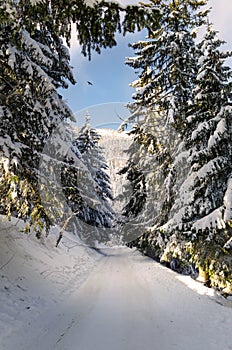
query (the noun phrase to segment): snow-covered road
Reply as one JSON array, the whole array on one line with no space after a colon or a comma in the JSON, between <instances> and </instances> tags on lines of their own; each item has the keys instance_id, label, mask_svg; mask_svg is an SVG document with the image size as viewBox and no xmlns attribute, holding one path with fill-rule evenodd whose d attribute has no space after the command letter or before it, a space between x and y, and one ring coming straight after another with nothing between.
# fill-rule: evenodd
<instances>
[{"instance_id":1,"label":"snow-covered road","mask_svg":"<svg viewBox=\"0 0 232 350\"><path fill-rule=\"evenodd\" d=\"M111 350L187 350L227 350L232 349L232 308L219 304L213 295L213 292L193 281L192 290L184 284L192 281L188 277L184 277L184 283L177 274L164 268L153 261L141 255L137 251L124 248L106 249L106 254L79 289L70 297L42 314L30 324L21 329L21 334L15 335L8 344L7 350Z\"/></svg>"}]
</instances>

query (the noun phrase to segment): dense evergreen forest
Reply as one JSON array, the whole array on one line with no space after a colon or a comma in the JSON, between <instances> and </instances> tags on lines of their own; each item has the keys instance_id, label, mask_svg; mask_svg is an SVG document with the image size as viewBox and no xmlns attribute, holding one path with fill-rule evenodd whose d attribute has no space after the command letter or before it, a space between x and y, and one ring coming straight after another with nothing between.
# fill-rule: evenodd
<instances>
[{"instance_id":1,"label":"dense evergreen forest","mask_svg":"<svg viewBox=\"0 0 232 350\"><path fill-rule=\"evenodd\" d=\"M196 270L202 271L208 284L220 289L226 294L232 292L232 131L231 119L232 107L231 81L232 69L225 62L232 54L221 49L223 41L208 20L207 0L152 0L144 5L122 7L118 3L101 1L90 6L83 0L55 1L6 0L0 7L1 44L0 53L0 118L0 213L10 218L15 216L25 221L24 231L34 230L38 238L49 233L49 228L54 224L59 224L62 230L69 228L88 244L92 244L96 241L107 241L112 228L121 234L125 243L136 246L145 253L183 273L194 274ZM132 84L135 89L132 103L127 104L132 114L122 125L122 130L128 122L135 123L132 132L133 142L128 150L129 162L120 172L127 175L130 188L130 196L119 218L111 208L110 180L106 172L107 166L99 141L99 134L90 127L89 119L77 135L68 122L73 120L73 114L58 92L58 88L67 88L69 84L75 84L68 48L62 43L64 38L69 45L72 23L76 24L78 41L82 47L82 53L90 59L92 50L101 53L102 49L116 45L115 33L119 31L124 34L147 28L147 38L131 45L136 54L125 62L135 70L138 77ZM200 28L204 28L204 35L198 36Z\"/></svg>"}]
</instances>

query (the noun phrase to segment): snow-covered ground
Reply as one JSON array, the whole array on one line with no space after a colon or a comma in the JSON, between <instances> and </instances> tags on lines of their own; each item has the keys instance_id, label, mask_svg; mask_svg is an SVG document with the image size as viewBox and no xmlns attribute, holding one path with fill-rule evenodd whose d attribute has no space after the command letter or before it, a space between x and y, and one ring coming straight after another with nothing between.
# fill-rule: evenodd
<instances>
[{"instance_id":1,"label":"snow-covered ground","mask_svg":"<svg viewBox=\"0 0 232 350\"><path fill-rule=\"evenodd\" d=\"M86 277L89 272L96 264L99 259L99 254L94 251L79 245L81 244L70 234L67 233L58 248L55 248L55 243L58 236L58 229L54 229L47 238L40 241L35 238L35 234L27 235L19 232L23 225L19 220L14 219L10 222L6 221L3 223L0 216L0 349L12 349L8 344L10 338L17 348L21 338L30 338L30 334L27 330L31 323L38 318L42 317L43 313L47 310L59 308L59 303L68 298L79 287ZM45 345L44 350L49 350ZM18 332L17 337L13 335Z\"/></svg>"},{"instance_id":2,"label":"snow-covered ground","mask_svg":"<svg viewBox=\"0 0 232 350\"><path fill-rule=\"evenodd\" d=\"M69 235L57 249L54 247L56 232L50 234L48 240L40 243L35 238L18 233L16 221L1 223L0 248L1 291L0 298L0 350L126 350L187 350L232 350L232 311L231 302L225 300L210 289L186 276L181 276L144 256L134 249L119 247L101 249L104 256L79 245Z\"/></svg>"}]
</instances>

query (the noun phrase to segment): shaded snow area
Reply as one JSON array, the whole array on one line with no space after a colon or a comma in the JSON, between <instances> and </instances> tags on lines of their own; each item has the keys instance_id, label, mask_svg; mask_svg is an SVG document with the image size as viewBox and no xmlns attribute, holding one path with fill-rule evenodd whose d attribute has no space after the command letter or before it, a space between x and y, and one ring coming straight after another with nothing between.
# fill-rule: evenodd
<instances>
[{"instance_id":1,"label":"shaded snow area","mask_svg":"<svg viewBox=\"0 0 232 350\"><path fill-rule=\"evenodd\" d=\"M181 276L150 259L141 255L138 251L124 247L101 248L102 255L78 245L66 237L58 249L54 248L54 233L42 244L32 237L17 233L18 228L12 223L1 224L0 252L1 262L1 299L0 314L1 350L149 350L232 350L232 309L229 301L224 299L213 290L208 288L186 276Z\"/></svg>"}]
</instances>

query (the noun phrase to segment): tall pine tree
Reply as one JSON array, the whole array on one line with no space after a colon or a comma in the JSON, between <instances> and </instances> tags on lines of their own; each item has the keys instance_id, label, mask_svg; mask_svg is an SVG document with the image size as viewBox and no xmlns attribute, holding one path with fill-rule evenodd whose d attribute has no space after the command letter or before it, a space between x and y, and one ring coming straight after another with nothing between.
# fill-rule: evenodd
<instances>
[{"instance_id":1,"label":"tall pine tree","mask_svg":"<svg viewBox=\"0 0 232 350\"><path fill-rule=\"evenodd\" d=\"M173 204L179 188L185 177L185 162L180 168L177 156L184 146L182 141L185 130L197 69L197 58L195 38L198 27L204 23L207 11L201 13L200 9L207 1L189 1L185 0L175 1L155 0L145 5L151 12L159 9L162 14L159 27L149 27L148 39L131 45L135 49L136 57L131 57L125 62L139 72L139 78L131 85L137 89L133 96L134 100L129 106L132 112L129 121L134 121L137 117L142 118L140 125L140 132L143 136L137 135L142 141L143 149L148 153L152 150L152 157L148 158L144 169L147 173L149 192L147 208L152 207L152 201L155 197L155 207L160 208L153 211L154 218L149 222L157 227L164 224L169 219L169 211ZM144 163L144 155L139 160L140 164Z\"/></svg>"},{"instance_id":2,"label":"tall pine tree","mask_svg":"<svg viewBox=\"0 0 232 350\"><path fill-rule=\"evenodd\" d=\"M1 202L2 212L9 216L13 213L26 220L30 217L40 231L45 226L49 227L49 220L42 205L38 188L38 171L40 155L52 130L65 118L72 118L72 113L62 100L61 96L56 91L57 87L66 85L65 79L75 82L69 64L69 55L67 50L63 45L60 38L55 35L49 23L36 26L33 22L29 24L25 23L26 14L28 7L27 3L16 3L10 0L1 5L1 13L6 10L1 22L1 48L0 52L1 62L1 127L1 180Z\"/></svg>"},{"instance_id":3,"label":"tall pine tree","mask_svg":"<svg viewBox=\"0 0 232 350\"><path fill-rule=\"evenodd\" d=\"M62 43L61 37L65 37L66 41L70 42L72 22L76 23L78 40L82 46L84 55L91 57L91 50L95 50L100 53L102 47L111 47L116 45L115 32L121 30L121 22L120 13L125 13L122 25L124 33L143 28L149 19L150 15L134 6L123 8L115 3L99 2L90 6L83 0L72 0L61 3L57 1L46 1L32 2L28 0L7 0L0 3L0 41L1 45L0 54L0 100L1 104L0 113L1 122L0 131L0 150L1 154L0 175L1 212L9 216L13 214L35 224L40 232L46 225L47 229L51 223L42 203L38 189L38 169L41 155L44 147L52 132L63 120L72 118L72 113L57 92L58 87L67 88L68 82L75 83L69 61L69 52ZM158 21L158 11L152 20Z\"/></svg>"},{"instance_id":4,"label":"tall pine tree","mask_svg":"<svg viewBox=\"0 0 232 350\"><path fill-rule=\"evenodd\" d=\"M91 191L86 192L86 197L87 195L91 198L95 197L95 204L90 202L85 205L77 216L90 226L88 230L90 233L92 228L92 240L106 241L109 237L110 228L112 228L113 222L113 211L110 202L113 198L110 187L110 178L106 171L108 167L104 157L103 150L99 145L100 137L95 129L91 128L89 115L87 113L86 118L86 123L80 130L75 138L73 145L79 150L82 160L92 179L93 183L91 187ZM81 188L86 185L84 176L82 179L79 187Z\"/></svg>"},{"instance_id":5,"label":"tall pine tree","mask_svg":"<svg viewBox=\"0 0 232 350\"><path fill-rule=\"evenodd\" d=\"M186 178L179 190L178 196L170 212L170 220L166 225L169 231L187 241L194 251L194 258L197 264L205 269L209 269L212 279L220 272L228 275L229 264L225 254L226 249L230 250L232 213L231 208L231 181L232 167L231 163L232 155L231 135L232 129L231 118L232 108L231 104L232 90L231 80L232 74L231 68L225 65L225 60L232 55L232 52L223 52L220 48L224 42L219 39L215 30L209 25L207 33L199 45L199 68L193 93L193 101L190 114L187 120L186 132L184 140L188 154L187 161L189 168Z\"/></svg>"}]
</instances>

